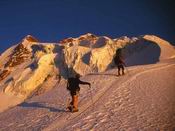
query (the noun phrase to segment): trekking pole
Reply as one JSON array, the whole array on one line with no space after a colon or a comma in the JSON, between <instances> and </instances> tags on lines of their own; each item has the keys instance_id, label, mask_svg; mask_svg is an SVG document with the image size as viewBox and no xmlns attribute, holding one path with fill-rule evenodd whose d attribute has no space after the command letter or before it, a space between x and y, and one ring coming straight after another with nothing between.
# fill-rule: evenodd
<instances>
[{"instance_id":1,"label":"trekking pole","mask_svg":"<svg viewBox=\"0 0 175 131\"><path fill-rule=\"evenodd\" d=\"M93 109L94 111L94 106L95 108L94 103L92 93L92 88L90 84L90 89L91 87L90 91L91 99Z\"/></svg>"}]
</instances>

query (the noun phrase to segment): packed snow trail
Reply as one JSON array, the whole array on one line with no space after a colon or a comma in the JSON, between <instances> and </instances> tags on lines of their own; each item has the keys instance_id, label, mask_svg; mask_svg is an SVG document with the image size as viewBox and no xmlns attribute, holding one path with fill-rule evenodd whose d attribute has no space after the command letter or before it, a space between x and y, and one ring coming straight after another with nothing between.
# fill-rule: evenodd
<instances>
[{"instance_id":1,"label":"packed snow trail","mask_svg":"<svg viewBox=\"0 0 175 131\"><path fill-rule=\"evenodd\" d=\"M120 102L119 108L121 104L127 105L126 104L128 100L129 102L130 98L127 98L126 102L121 99L125 99L128 94L125 94L129 92L130 91L125 91L129 88L128 85L129 84L135 81L137 77L142 76L142 74L149 73L153 71L160 70L166 68L167 68L170 66L175 66L173 65L169 65L163 64L165 65L162 65L157 68L157 64L154 68L154 66L150 69L137 73L134 76L132 73L132 76L129 80L128 77L121 77L123 78L119 81L120 80L115 80L110 88L107 89L110 91L105 90L104 92L100 92L101 97L98 97L98 94L94 96L95 101L99 103L100 100L101 102L101 104L96 104L95 107L97 110L99 105L104 105L104 100L108 100L107 105L112 100L110 99L109 101L109 97L112 93L115 96L119 96L120 100L118 98L115 103L118 101ZM79 129L83 130L83 126L84 124L88 127L84 129L85 130L89 130L93 127L97 127L94 124L94 120L95 120L95 123L97 123L98 127L101 127L100 123L99 125L99 120L95 119L91 121L93 121L92 124L92 125L87 123L89 123L89 120L85 121L85 123L82 123L82 120L83 121L81 117L85 115L89 113L93 115L87 116L88 118L91 116L95 116L95 118L100 114L110 118L110 116L113 116L114 114L114 113L107 115L113 107L117 107L115 106L111 106L107 108L106 106L103 106L98 109L106 109L105 110L103 114L100 110L98 113L94 113L92 109L93 108L89 109L90 105L89 103L89 106L86 106L86 110L80 108L81 112L71 115L72 119L70 119L69 118L70 122L66 119L62 120L63 121L57 120L60 122L58 126L58 122L54 122L51 126L51 128L47 128L47 130L55 130L56 127L59 130L66 130L74 129L74 130L78 127L76 126L80 127L77 129ZM113 90L117 88L115 87L119 87L117 89L119 93L119 95L116 95L116 92ZM110 127L113 127L115 129L119 129L115 126L114 125L116 124L112 123L115 124ZM71 122L72 121L77 124L74 125L70 124ZM104 96L105 94L108 94L105 99ZM101 128L101 130L105 129L109 129L107 128ZM91 110L88 112L86 112L87 109ZM110 119L109 118L108 122L111 123ZM81 115L80 118L78 118L76 117L80 117L78 116ZM98 130L98 128L94 128L97 130ZM77 118L77 121L74 119ZM137 103L133 103L133 105L135 104ZM69 128L65 128L66 127L70 127ZM73 129L71 127L75 127ZM125 90L124 91L124 92L121 91ZM126 114L128 113L126 112L125 112ZM102 122L104 120L103 118ZM123 128L124 127L120 128L123 129ZM125 108L124 106L123 108ZM77 123L78 121L78 125ZM61 127L65 127L63 128ZM124 81L126 82L123 82ZM85 124L86 123L88 124Z\"/></svg>"},{"instance_id":2,"label":"packed snow trail","mask_svg":"<svg viewBox=\"0 0 175 131\"><path fill-rule=\"evenodd\" d=\"M166 66L157 68L146 71L139 73L127 81L118 86L118 83L117 83L111 87L110 91L107 92L103 98L103 100L98 101L96 104L96 111L92 113L92 110L89 110L79 117L75 119L66 125L62 130L79 130L77 129L86 130L171 130L175 129L175 105L174 94L175 90L174 86L175 82L170 80L175 76L175 65L168 65ZM169 81L168 85L165 81Z\"/></svg>"},{"instance_id":3,"label":"packed snow trail","mask_svg":"<svg viewBox=\"0 0 175 131\"><path fill-rule=\"evenodd\" d=\"M172 94L174 91L172 87L173 82L169 83L170 87L166 89L162 83L165 83L164 78L171 82L174 77L175 71L174 61L170 63L161 63L157 64L140 66L130 67L129 70L129 74L119 77L114 76L118 71L114 69L104 73L88 75L88 76L82 78L82 80L88 81L92 83L93 93L93 101L96 108L93 108L90 96L91 96L91 92L86 86L82 86L80 94L79 112L73 114L65 111L66 104L67 98L69 95L65 87L65 83L61 82L56 88L43 95L34 97L34 98L28 100L24 103L7 111L0 114L0 130L43 130L74 130L78 129L85 130L106 130L127 129L125 130L140 129L144 130L149 129L172 129L174 117L169 120L173 122L166 123L164 118L162 121L157 116L163 117L159 114L166 115L167 113L171 113L174 109L175 102L167 95L171 89ZM164 104L168 104L168 102L172 105L172 111L164 107L166 112L162 112L161 105L157 106L156 101L160 99ZM152 96L152 92L148 90L159 91L156 97ZM161 95L168 97L164 99L160 97L160 93ZM159 73L158 77L154 78L156 73ZM144 101L149 105L143 105ZM163 100L167 100L170 99L167 103ZM151 88L145 87L147 84ZM144 106L148 110L144 110ZM164 95L164 93L162 90L166 91ZM163 78L159 77L163 75ZM143 88L139 87L143 85ZM152 100L153 97L156 100ZM158 124L160 122L162 126ZM146 94L144 97L144 93ZM148 98L145 96L149 96ZM172 113L172 117L174 114Z\"/></svg>"}]
</instances>

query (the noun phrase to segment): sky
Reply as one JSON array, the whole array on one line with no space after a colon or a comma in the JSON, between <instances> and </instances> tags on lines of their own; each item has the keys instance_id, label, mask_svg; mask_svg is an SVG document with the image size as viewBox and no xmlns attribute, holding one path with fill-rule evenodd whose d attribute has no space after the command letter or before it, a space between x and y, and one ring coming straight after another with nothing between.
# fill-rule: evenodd
<instances>
[{"instance_id":1,"label":"sky","mask_svg":"<svg viewBox=\"0 0 175 131\"><path fill-rule=\"evenodd\" d=\"M123 36L129 36L129 37L142 35L147 34L151 34L156 35L170 42L175 44L175 4L172 0L0 0L0 54L5 50L11 46L20 42L25 36L29 34L33 36L42 42L57 42L62 39L69 37L78 37L83 34L90 33L101 36L105 35L112 38L115 38Z\"/></svg>"}]
</instances>

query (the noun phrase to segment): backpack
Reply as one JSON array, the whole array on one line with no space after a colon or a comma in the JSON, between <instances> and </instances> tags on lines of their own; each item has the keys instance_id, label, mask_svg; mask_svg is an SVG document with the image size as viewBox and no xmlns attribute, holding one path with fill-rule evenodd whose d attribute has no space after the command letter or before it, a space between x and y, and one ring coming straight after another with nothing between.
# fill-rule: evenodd
<instances>
[{"instance_id":1,"label":"backpack","mask_svg":"<svg viewBox=\"0 0 175 131\"><path fill-rule=\"evenodd\" d=\"M117 65L123 64L123 60L122 60L121 56L117 56L117 54L114 58L114 63Z\"/></svg>"},{"instance_id":2,"label":"backpack","mask_svg":"<svg viewBox=\"0 0 175 131\"><path fill-rule=\"evenodd\" d=\"M79 88L79 79L75 78L68 78L68 84L67 89L71 91L74 90L75 90Z\"/></svg>"}]
</instances>

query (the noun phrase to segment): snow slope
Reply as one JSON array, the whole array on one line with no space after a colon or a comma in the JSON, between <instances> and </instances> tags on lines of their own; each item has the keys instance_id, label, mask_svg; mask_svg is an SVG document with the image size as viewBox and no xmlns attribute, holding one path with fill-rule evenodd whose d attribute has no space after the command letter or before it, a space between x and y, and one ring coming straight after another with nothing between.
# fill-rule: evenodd
<instances>
[{"instance_id":1,"label":"snow slope","mask_svg":"<svg viewBox=\"0 0 175 131\"><path fill-rule=\"evenodd\" d=\"M114 76L118 70L114 69L103 73L92 74L81 78L92 83L92 91L83 85L81 89L79 107L80 111L74 114L66 112L65 108L69 95L65 87L65 82L63 81L52 90L40 96L36 96L13 108L0 114L0 129L3 130L44 130L64 130L68 131L73 130L173 130L175 123L175 104L174 95L175 87L174 89L175 81L173 80L175 77L175 60L171 61L156 64L132 67L128 68L128 72L125 76L119 77ZM93 96L91 100L91 95Z\"/></svg>"}]
</instances>

